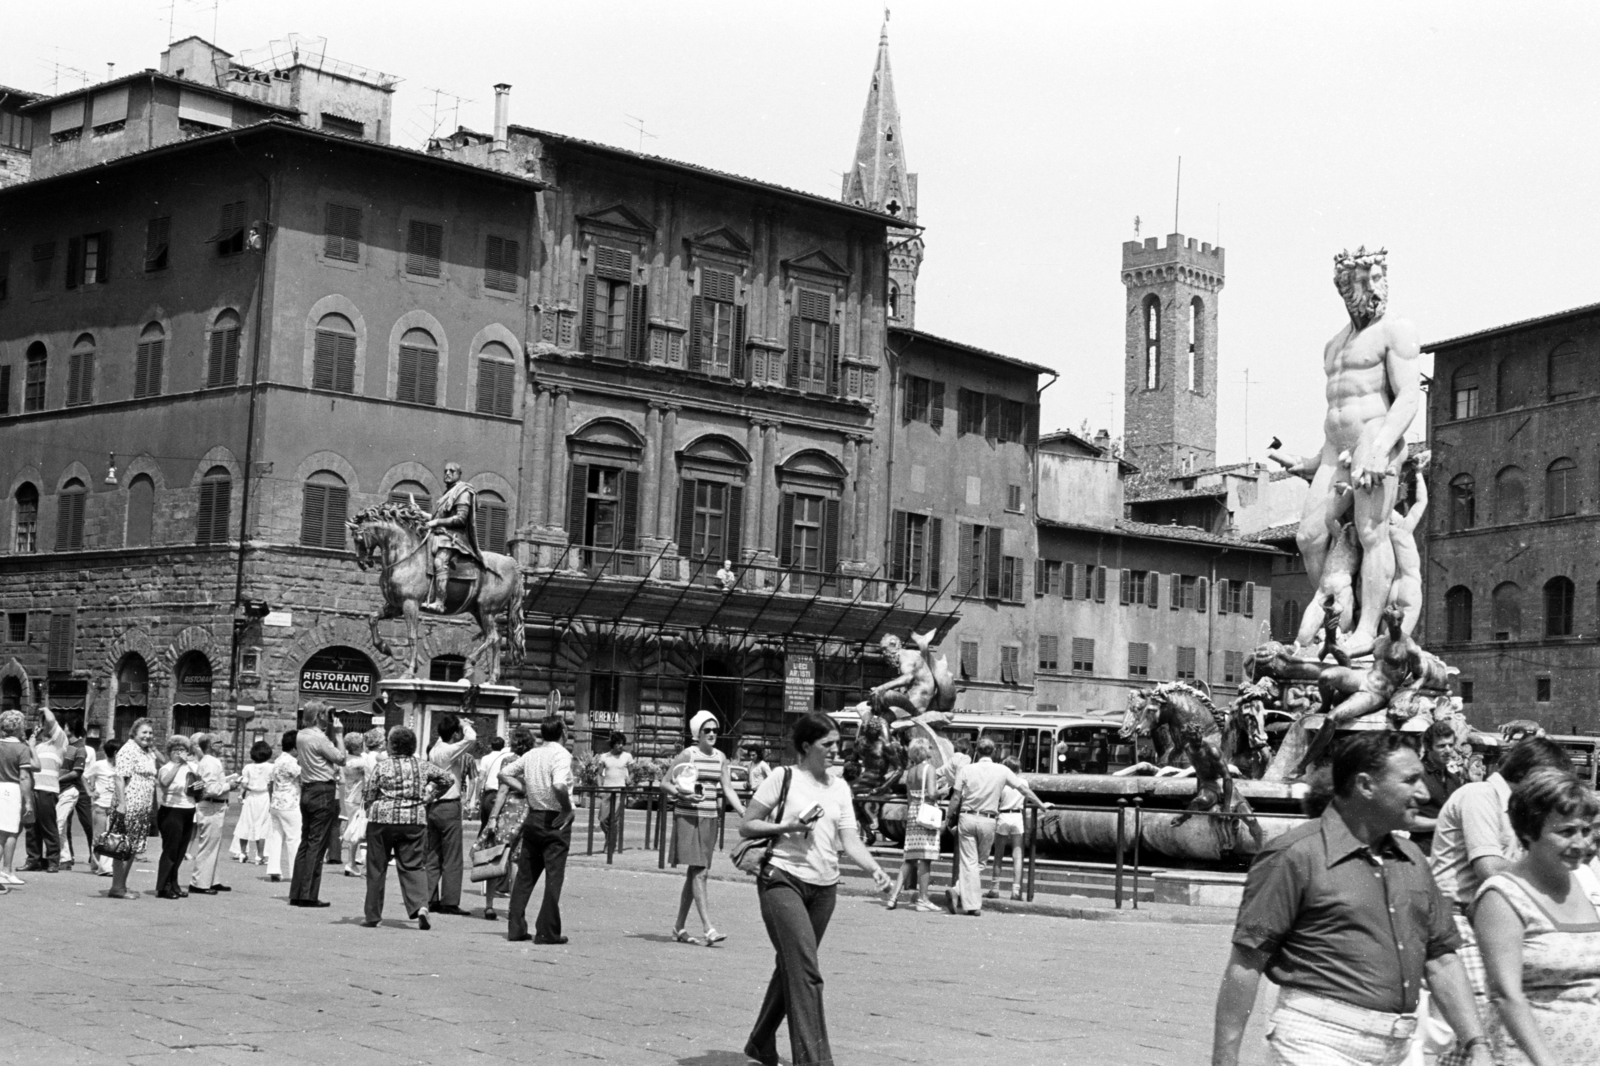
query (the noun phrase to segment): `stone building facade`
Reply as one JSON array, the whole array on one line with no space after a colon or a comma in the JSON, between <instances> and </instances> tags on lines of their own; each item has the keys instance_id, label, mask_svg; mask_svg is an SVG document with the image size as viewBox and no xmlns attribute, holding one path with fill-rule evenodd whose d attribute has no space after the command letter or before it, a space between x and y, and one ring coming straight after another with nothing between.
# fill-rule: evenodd
<instances>
[{"instance_id":1,"label":"stone building facade","mask_svg":"<svg viewBox=\"0 0 1600 1066\"><path fill-rule=\"evenodd\" d=\"M31 173L31 159L33 135L33 121L22 109L39 99L39 95L0 85L0 187L28 180ZM8 272L7 266L0 266L0 278Z\"/></svg>"},{"instance_id":2,"label":"stone building facade","mask_svg":"<svg viewBox=\"0 0 1600 1066\"><path fill-rule=\"evenodd\" d=\"M1600 730L1595 707L1597 669L1600 665L1600 591L1593 562L1600 550L1600 457L1592 427L1600 413L1600 305L1592 305L1424 345L1434 358L1433 384L1428 397L1429 438L1432 446L1425 599L1433 607L1424 618L1426 645L1459 669L1458 689L1474 724L1487 728L1513 718L1534 718L1554 733Z\"/></svg>"}]
</instances>

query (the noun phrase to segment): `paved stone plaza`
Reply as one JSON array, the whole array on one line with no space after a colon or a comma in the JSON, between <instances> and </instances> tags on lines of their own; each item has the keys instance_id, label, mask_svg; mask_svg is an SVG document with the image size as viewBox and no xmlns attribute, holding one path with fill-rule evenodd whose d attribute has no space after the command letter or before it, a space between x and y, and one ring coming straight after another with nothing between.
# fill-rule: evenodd
<instances>
[{"instance_id":1,"label":"paved stone plaza","mask_svg":"<svg viewBox=\"0 0 1600 1066\"><path fill-rule=\"evenodd\" d=\"M630 851L622 868L575 856L569 870L563 920L572 943L556 948L505 942L505 923L484 921L476 885L464 901L475 917L436 917L431 933L394 920L373 931L359 926L363 882L326 867L323 911L291 910L285 883L268 883L263 868L226 862L221 872L233 893L168 902L152 896L157 840L129 882L146 895L126 903L105 898L109 880L82 872L28 875L29 884L0 899L7 948L0 1008L0 1063L64 1065L185 1061L217 1064L332 1063L342 1066L516 1062L743 1066L741 1048L773 960L749 881L712 882L713 919L730 938L716 949L672 943L668 937L681 877L638 868L650 857ZM1086 920L992 912L978 920L885 909L880 901L853 893L842 897L823 951L831 1036L840 1063L1157 1064L1204 1061L1209 1053L1211 1007L1227 948L1227 926L1143 920ZM1247 1063L1263 1059L1259 1020L1246 1041ZM389 914L400 912L397 884L390 873Z\"/></svg>"}]
</instances>

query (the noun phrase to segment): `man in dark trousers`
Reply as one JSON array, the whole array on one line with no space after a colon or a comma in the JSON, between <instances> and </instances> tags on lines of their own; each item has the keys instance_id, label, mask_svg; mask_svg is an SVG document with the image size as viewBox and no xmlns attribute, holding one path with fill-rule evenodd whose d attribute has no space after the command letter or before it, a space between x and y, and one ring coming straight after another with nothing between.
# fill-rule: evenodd
<instances>
[{"instance_id":1,"label":"man in dark trousers","mask_svg":"<svg viewBox=\"0 0 1600 1066\"><path fill-rule=\"evenodd\" d=\"M289 901L292 906L317 908L331 905L319 898L323 862L339 824L339 811L336 790L337 775L347 756L343 747L329 738L330 707L322 701L310 700L302 707L301 718L303 723L296 736L295 754L300 764L300 807L302 834L293 869Z\"/></svg>"},{"instance_id":2,"label":"man in dark trousers","mask_svg":"<svg viewBox=\"0 0 1600 1066\"><path fill-rule=\"evenodd\" d=\"M521 849L516 862L517 872L508 910L508 941L532 941L539 944L565 944L569 938L561 933L560 901L573 821L571 757L563 743L564 727L560 717L549 717L540 724L542 743L500 770L502 783L511 782L524 790L529 807L520 842L507 842ZM544 898L531 937L528 932L526 908L541 873L545 879ZM511 788L501 787L492 817L497 820Z\"/></svg>"}]
</instances>

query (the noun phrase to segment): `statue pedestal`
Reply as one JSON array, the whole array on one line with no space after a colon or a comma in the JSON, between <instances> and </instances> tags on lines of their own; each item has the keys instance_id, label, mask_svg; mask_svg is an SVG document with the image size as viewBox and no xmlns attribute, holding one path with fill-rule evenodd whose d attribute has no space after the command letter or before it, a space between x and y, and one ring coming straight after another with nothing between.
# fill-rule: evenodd
<instances>
[{"instance_id":1,"label":"statue pedestal","mask_svg":"<svg viewBox=\"0 0 1600 1066\"><path fill-rule=\"evenodd\" d=\"M378 687L387 709L384 722L385 729L401 724L411 728L418 736L419 754L425 754L437 737L437 720L445 714L455 714L470 721L481 738L506 735L509 710L521 689L508 685L473 685L466 681L442 682L413 679L379 680Z\"/></svg>"}]
</instances>

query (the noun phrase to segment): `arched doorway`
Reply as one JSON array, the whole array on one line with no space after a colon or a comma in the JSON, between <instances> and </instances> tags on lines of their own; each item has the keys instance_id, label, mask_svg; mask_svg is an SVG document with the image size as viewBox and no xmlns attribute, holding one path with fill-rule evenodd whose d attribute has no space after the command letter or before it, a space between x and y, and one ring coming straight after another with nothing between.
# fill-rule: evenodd
<instances>
[{"instance_id":1,"label":"arched doorway","mask_svg":"<svg viewBox=\"0 0 1600 1066\"><path fill-rule=\"evenodd\" d=\"M116 694L113 723L113 736L119 740L126 740L130 733L132 725L137 719L146 716L148 707L148 667L143 657L136 653L130 652L123 657L117 667Z\"/></svg>"},{"instance_id":2,"label":"arched doorway","mask_svg":"<svg viewBox=\"0 0 1600 1066\"><path fill-rule=\"evenodd\" d=\"M369 657L358 649L347 646L328 646L308 658L301 670L298 687L300 704L312 699L318 699L331 705L346 731L364 731L373 725L373 702L378 694L377 683L381 675Z\"/></svg>"},{"instance_id":3,"label":"arched doorway","mask_svg":"<svg viewBox=\"0 0 1600 1066\"><path fill-rule=\"evenodd\" d=\"M213 675L211 661L202 651L189 651L179 658L174 670L174 690L172 714L172 728L174 733L186 736L199 732L210 732L212 727L212 693Z\"/></svg>"},{"instance_id":4,"label":"arched doorway","mask_svg":"<svg viewBox=\"0 0 1600 1066\"><path fill-rule=\"evenodd\" d=\"M23 707L23 689L21 679L14 676L7 676L0 679L0 712L14 710L21 711Z\"/></svg>"}]
</instances>

